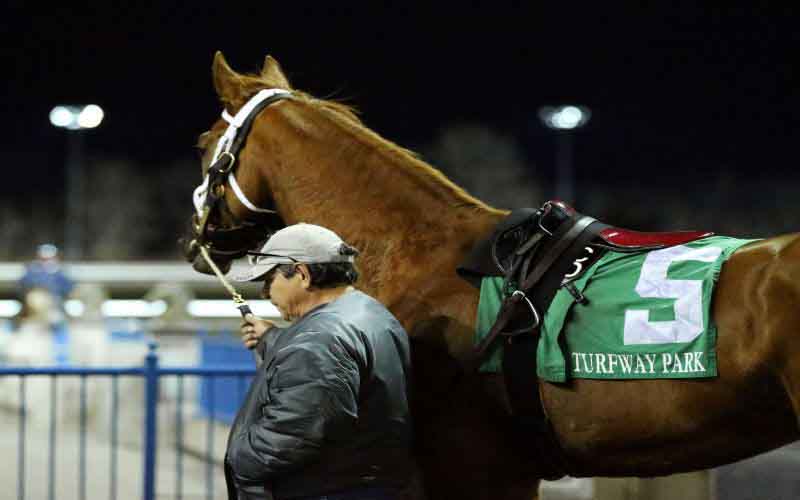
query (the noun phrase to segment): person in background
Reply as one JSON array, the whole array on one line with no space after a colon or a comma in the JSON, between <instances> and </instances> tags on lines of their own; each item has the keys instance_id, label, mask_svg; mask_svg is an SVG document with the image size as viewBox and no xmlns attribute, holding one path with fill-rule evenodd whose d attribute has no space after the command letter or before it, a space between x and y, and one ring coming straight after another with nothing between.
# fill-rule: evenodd
<instances>
[{"instance_id":1,"label":"person in background","mask_svg":"<svg viewBox=\"0 0 800 500\"><path fill-rule=\"evenodd\" d=\"M54 244L47 243L37 246L35 259L26 265L24 273L18 283L18 290L23 306L17 321L16 329L21 330L25 321L39 323L35 328L48 327L52 338L53 362L59 365L67 365L71 363L70 334L64 308L65 301L74 288L74 282L64 271L61 265L58 248Z\"/></svg>"},{"instance_id":2,"label":"person in background","mask_svg":"<svg viewBox=\"0 0 800 500\"><path fill-rule=\"evenodd\" d=\"M251 267L238 281L264 281L262 296L270 300L291 325L279 329L270 322L248 315L240 326L244 345L260 350L263 360L231 429L224 463L229 499L264 499L271 493L276 500L302 499L355 500L394 500L411 479L411 418L409 412L410 357L408 336L398 321L381 303L353 287L359 275L354 264L358 252L333 232L320 226L300 223L282 229L269 238L259 252L251 253Z\"/></svg>"},{"instance_id":3,"label":"person in background","mask_svg":"<svg viewBox=\"0 0 800 500\"><path fill-rule=\"evenodd\" d=\"M21 297L25 296L29 291L35 288L42 288L49 291L61 306L74 287L74 282L67 275L62 268L58 249L55 245L47 243L38 246L35 259L26 265L25 271L18 284Z\"/></svg>"}]
</instances>

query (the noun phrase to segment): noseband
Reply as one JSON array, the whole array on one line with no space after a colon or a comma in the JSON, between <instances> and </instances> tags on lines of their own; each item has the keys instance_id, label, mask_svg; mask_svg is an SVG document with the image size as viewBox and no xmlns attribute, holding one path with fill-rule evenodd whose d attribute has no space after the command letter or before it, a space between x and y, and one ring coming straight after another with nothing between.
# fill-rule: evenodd
<instances>
[{"instance_id":1,"label":"noseband","mask_svg":"<svg viewBox=\"0 0 800 500\"><path fill-rule=\"evenodd\" d=\"M251 211L268 219L280 219L276 210L257 207L247 199L235 179L235 169L237 156L243 147L253 123L258 114L269 105L277 101L291 96L291 92L281 89L265 89L254 95L233 117L223 109L222 117L229 125L225 132L218 141L207 173L201 185L196 188L193 194L195 213L192 218L192 226L193 238L187 250L187 259L191 261L196 257L201 246L205 246L210 254L232 259L243 256L247 251L242 242L259 241L263 235L263 224L268 221L262 217L257 222L247 221L239 221L230 211L224 199L225 182L227 182L241 203ZM226 211L234 222L233 226L224 228L209 225L209 217L215 209Z\"/></svg>"}]
</instances>

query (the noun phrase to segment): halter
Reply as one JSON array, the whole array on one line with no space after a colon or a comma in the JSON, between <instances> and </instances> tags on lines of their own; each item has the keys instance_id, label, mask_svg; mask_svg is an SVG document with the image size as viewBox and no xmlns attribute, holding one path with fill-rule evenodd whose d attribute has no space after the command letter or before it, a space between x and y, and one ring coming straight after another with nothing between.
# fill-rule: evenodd
<instances>
[{"instance_id":1,"label":"halter","mask_svg":"<svg viewBox=\"0 0 800 500\"><path fill-rule=\"evenodd\" d=\"M291 92L283 89L264 89L254 95L233 117L224 109L221 116L229 125L217 142L211 164L203 181L193 192L193 202L196 212L193 218L193 226L194 238L189 245L195 256L200 246L207 246L210 253L222 255L231 258L239 257L246 252L238 248L233 248L235 243L244 236L250 236L261 230L259 225L245 221L230 228L210 228L207 220L215 207L224 205L224 185L227 181L239 201L249 210L255 213L277 216L277 210L257 207L246 197L236 181L234 173L237 155L243 147L253 123L258 114L269 105L277 101L291 96Z\"/></svg>"}]
</instances>

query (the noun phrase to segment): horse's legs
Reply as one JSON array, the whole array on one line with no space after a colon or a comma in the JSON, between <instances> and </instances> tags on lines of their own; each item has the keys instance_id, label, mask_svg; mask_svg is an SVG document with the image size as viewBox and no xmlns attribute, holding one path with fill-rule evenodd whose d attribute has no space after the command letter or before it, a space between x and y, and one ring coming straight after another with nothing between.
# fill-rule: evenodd
<instances>
[{"instance_id":1,"label":"horse's legs","mask_svg":"<svg viewBox=\"0 0 800 500\"><path fill-rule=\"evenodd\" d=\"M426 500L536 500L538 482L535 478L537 472L533 469L523 470L518 457L497 446L503 439L499 429L494 430L488 427L488 421L478 418L465 418L463 412L459 415L447 412L442 419L427 422L427 429L420 429L422 443L417 448L417 457L425 478ZM458 410L469 410L463 407Z\"/></svg>"},{"instance_id":2,"label":"horse's legs","mask_svg":"<svg viewBox=\"0 0 800 500\"><path fill-rule=\"evenodd\" d=\"M798 430L800 432L800 304L798 306L797 318L792 322L793 336L793 340L791 348L786 350L782 369L780 369L780 378L783 385L789 398L797 420ZM798 286L800 289L800 282Z\"/></svg>"},{"instance_id":3,"label":"horse's legs","mask_svg":"<svg viewBox=\"0 0 800 500\"><path fill-rule=\"evenodd\" d=\"M800 431L800 236L796 236L779 250L774 260L766 271L764 293L764 302L769 310L762 316L767 332L775 348L777 373L791 402Z\"/></svg>"},{"instance_id":4,"label":"horse's legs","mask_svg":"<svg viewBox=\"0 0 800 500\"><path fill-rule=\"evenodd\" d=\"M527 465L527 461L515 453L516 447L509 436L503 408L488 397L497 389L486 385L491 377L474 374L464 376L459 367L445 352L428 342L412 338L412 352L414 368L415 390L414 394L415 454L425 482L426 500L535 500L537 489L536 471Z\"/></svg>"},{"instance_id":5,"label":"horse's legs","mask_svg":"<svg viewBox=\"0 0 800 500\"><path fill-rule=\"evenodd\" d=\"M798 429L800 429L800 377L797 376L793 377L785 377L783 381L784 385L786 388L796 416L797 417ZM797 360L800 364L800 359Z\"/></svg>"}]
</instances>

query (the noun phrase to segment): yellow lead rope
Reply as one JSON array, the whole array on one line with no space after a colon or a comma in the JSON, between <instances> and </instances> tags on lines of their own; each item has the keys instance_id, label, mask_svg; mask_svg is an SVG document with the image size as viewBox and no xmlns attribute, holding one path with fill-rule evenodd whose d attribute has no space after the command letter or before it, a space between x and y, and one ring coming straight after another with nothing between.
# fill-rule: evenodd
<instances>
[{"instance_id":1,"label":"yellow lead rope","mask_svg":"<svg viewBox=\"0 0 800 500\"><path fill-rule=\"evenodd\" d=\"M214 272L222 284L230 294L240 312L243 318L247 314L252 312L248 304L244 299L228 281L218 267L211 258L205 245L200 245L199 248L203 257Z\"/></svg>"},{"instance_id":2,"label":"yellow lead rope","mask_svg":"<svg viewBox=\"0 0 800 500\"><path fill-rule=\"evenodd\" d=\"M211 258L205 245L200 245L199 248L203 257L209 265L225 288L227 289L240 312L243 318L248 314L252 314L250 307L244 299L228 281L224 275ZM261 366L263 360L260 354L254 349L252 349L256 364L257 367Z\"/></svg>"}]
</instances>

